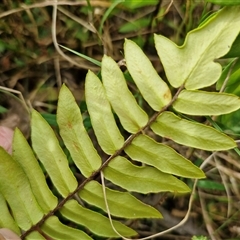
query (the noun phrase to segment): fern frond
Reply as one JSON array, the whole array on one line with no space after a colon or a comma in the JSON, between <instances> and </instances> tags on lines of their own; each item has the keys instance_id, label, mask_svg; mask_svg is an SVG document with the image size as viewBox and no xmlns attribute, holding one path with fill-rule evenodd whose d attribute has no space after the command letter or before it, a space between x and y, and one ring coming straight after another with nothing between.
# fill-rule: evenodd
<instances>
[{"instance_id":1,"label":"fern frond","mask_svg":"<svg viewBox=\"0 0 240 240\"><path fill-rule=\"evenodd\" d=\"M151 138L147 136L143 135L139 135L134 139L130 145L126 147L124 151L125 151L128 156L132 159L136 161L141 161L141 162L155 167L161 171L167 173L183 177L190 178L204 178L205 174L196 167L192 162L188 160L178 153L172 148L160 143L158 143Z\"/></svg>"},{"instance_id":2,"label":"fern frond","mask_svg":"<svg viewBox=\"0 0 240 240\"><path fill-rule=\"evenodd\" d=\"M27 142L25 138L19 129L15 129L13 146L14 144L13 155L13 159L19 163L23 169L26 175L29 180L33 193L38 203L45 214L46 214L57 206L58 201L56 196L54 196L52 192L49 188L46 181L44 174L32 150Z\"/></svg>"},{"instance_id":3,"label":"fern frond","mask_svg":"<svg viewBox=\"0 0 240 240\"><path fill-rule=\"evenodd\" d=\"M180 118L173 113L168 111L166 111L158 117L156 122L151 125L151 129L157 134L163 137L166 137L171 139L178 143L188 146L192 147L206 150L213 151L227 150L236 147L236 144L233 139L232 139L223 133L211 127L198 123Z\"/></svg>"},{"instance_id":4,"label":"fern frond","mask_svg":"<svg viewBox=\"0 0 240 240\"><path fill-rule=\"evenodd\" d=\"M109 219L101 214L83 207L74 200L69 200L63 207L60 211L63 216L76 223L86 227L87 228L93 233L99 236L108 237L118 237L118 236L113 230L110 224L109 223ZM118 221L113 221L114 226L119 233L127 237L137 235L137 232L121 223Z\"/></svg>"},{"instance_id":5,"label":"fern frond","mask_svg":"<svg viewBox=\"0 0 240 240\"><path fill-rule=\"evenodd\" d=\"M171 102L172 96L171 92L167 84L161 78L156 71L152 65L150 61L137 44L131 41L126 39L124 46L124 50L127 67L133 79L140 91L143 97L148 103L155 111L159 111L165 106Z\"/></svg>"},{"instance_id":6,"label":"fern frond","mask_svg":"<svg viewBox=\"0 0 240 240\"><path fill-rule=\"evenodd\" d=\"M124 188L131 192L131 191L143 193L145 194L153 192L158 193L156 192L168 191L173 192L186 193L190 191L189 187L184 183L173 176L169 174L161 172L155 168L147 166L137 166L133 164L128 160L124 157L118 156L111 161L108 166L104 171L105 178L111 181L115 184Z\"/></svg>"},{"instance_id":7,"label":"fern frond","mask_svg":"<svg viewBox=\"0 0 240 240\"><path fill-rule=\"evenodd\" d=\"M100 168L101 164L101 159L93 145L93 144L84 127L82 117L78 106L72 94L68 88L64 84L60 90L59 97L57 115L57 120L60 130L60 134L65 144L69 151L74 162L81 172L85 177L89 177L93 172Z\"/></svg>"},{"instance_id":8,"label":"fern frond","mask_svg":"<svg viewBox=\"0 0 240 240\"><path fill-rule=\"evenodd\" d=\"M4 149L0 148L0 209L4 216L0 220L0 227L8 228L27 239L94 239L96 235L102 237L137 236L137 231L123 224L125 219L150 218L162 218L161 212L133 196L132 191L143 194L163 192L187 193L192 190L182 181L173 175L189 178L205 178L204 172L169 146L156 142L154 133L183 145L210 151L227 150L236 147L234 140L212 127L182 118L171 112L171 106L181 113L194 115L209 114L220 114L233 111L239 108L239 99L234 95L215 93L207 93L196 89L210 85L216 81L215 71L219 72L219 66L213 63L215 47L219 50L218 57L226 53L226 46L231 45L240 28L236 22L240 20L239 7L222 9L200 27L190 32L184 45L179 47L163 37L155 35L156 47L172 87L180 87L173 97L170 88L158 75L142 50L130 40L126 40L124 48L128 70L145 100L155 112L151 117L141 108L128 88L124 75L115 61L107 55L103 57L101 65L102 82L95 74L89 71L86 78L86 101L93 128L99 145L108 156L106 160L102 160L85 129L80 110L70 90L64 84L60 91L57 112L57 120L62 140L69 151L76 171L85 178L82 182L78 182L76 175L71 169L67 158L53 130L39 113L33 109L31 122L32 134L31 133L32 146L37 158L19 130L15 130L13 145L13 156L9 155ZM113 112L117 115L123 128L130 136L125 140L114 118ZM106 188L104 182L98 182L99 173L111 182L111 187ZM230 34L223 33L229 24L234 27ZM196 49L194 38L202 42L200 50ZM51 190L45 178L45 170L53 186ZM206 31L212 32L213 36L206 35ZM195 108L199 103L201 108ZM146 134L152 130L150 136ZM39 160L44 167L40 167ZM206 73L204 68L208 67Z\"/></svg>"},{"instance_id":9,"label":"fern frond","mask_svg":"<svg viewBox=\"0 0 240 240\"><path fill-rule=\"evenodd\" d=\"M1 171L0 178L0 192L4 197L8 204L12 212L12 215L17 224L20 229L26 230L36 223L41 220L44 214L42 210L37 202L35 197L31 189L29 181L21 166L2 148L0 146L0 173Z\"/></svg>"},{"instance_id":10,"label":"fern frond","mask_svg":"<svg viewBox=\"0 0 240 240\"><path fill-rule=\"evenodd\" d=\"M76 189L77 185L77 181L69 167L67 158L59 144L59 142L52 129L46 121L37 111L33 110L32 113L31 125L32 127L32 133L31 135L33 148L39 159L42 163L47 171L54 185L62 196L65 197Z\"/></svg>"},{"instance_id":11,"label":"fern frond","mask_svg":"<svg viewBox=\"0 0 240 240\"><path fill-rule=\"evenodd\" d=\"M91 117L92 125L98 141L100 145L104 152L110 155L115 153L119 149L124 145L124 139L120 132L114 119L113 112L112 114L111 106L107 98L104 88L99 79L95 74L89 71L86 77L85 90L86 102L88 107L88 111Z\"/></svg>"},{"instance_id":12,"label":"fern frond","mask_svg":"<svg viewBox=\"0 0 240 240\"><path fill-rule=\"evenodd\" d=\"M139 131L143 127L147 124L148 120L147 114L143 110L137 103L133 95L128 88L123 74L121 70L115 61L111 57L104 56L102 62L102 72L101 70L103 81L103 85L105 89L107 97L113 109L118 116L122 125L124 129L131 133L135 133Z\"/></svg>"},{"instance_id":13,"label":"fern frond","mask_svg":"<svg viewBox=\"0 0 240 240\"><path fill-rule=\"evenodd\" d=\"M184 44L182 46L178 46L167 38L160 35L154 35L157 52L163 64L165 72L170 83L173 87L177 88L184 84L187 90L193 90L200 89L215 84L221 74L222 69L219 63L214 62L214 60L223 56L230 50L230 47L239 33L239 23L240 19L239 10L239 6L234 7L226 7L222 9L205 22L199 27L189 32L186 37Z\"/></svg>"},{"instance_id":14,"label":"fern frond","mask_svg":"<svg viewBox=\"0 0 240 240\"><path fill-rule=\"evenodd\" d=\"M13 217L9 211L7 203L3 195L0 192L0 213L1 211L0 226L2 227L6 226L7 227L19 235L21 234L20 228L18 226L16 222Z\"/></svg>"},{"instance_id":15,"label":"fern frond","mask_svg":"<svg viewBox=\"0 0 240 240\"><path fill-rule=\"evenodd\" d=\"M162 217L161 213L154 208L149 205L145 204L132 195L128 192L123 192L114 190L109 188L105 188L107 196L108 204L109 207L113 216L131 219L140 218L160 218ZM96 181L91 181L86 184L82 191L79 192L79 196L85 201L90 204L100 208L107 213L106 206L105 207L104 197L101 184Z\"/></svg>"},{"instance_id":16,"label":"fern frond","mask_svg":"<svg viewBox=\"0 0 240 240\"><path fill-rule=\"evenodd\" d=\"M208 116L215 115L221 115L229 113L234 111L238 109L240 104L240 100L238 96L231 94L225 93L211 92L191 90L183 90L179 95L177 100L173 104L174 109L182 113L190 115L210 115Z\"/></svg>"}]
</instances>

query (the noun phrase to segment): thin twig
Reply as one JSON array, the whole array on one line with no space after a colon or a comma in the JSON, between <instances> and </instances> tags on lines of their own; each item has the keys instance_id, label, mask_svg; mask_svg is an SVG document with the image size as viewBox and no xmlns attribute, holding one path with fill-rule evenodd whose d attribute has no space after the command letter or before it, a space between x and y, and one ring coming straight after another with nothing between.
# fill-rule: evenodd
<instances>
[{"instance_id":1,"label":"thin twig","mask_svg":"<svg viewBox=\"0 0 240 240\"><path fill-rule=\"evenodd\" d=\"M53 59L54 63L55 75L56 75L57 85L59 89L60 89L60 88L62 85L62 81L61 74L60 70L59 57L57 57Z\"/></svg>"},{"instance_id":2,"label":"thin twig","mask_svg":"<svg viewBox=\"0 0 240 240\"><path fill-rule=\"evenodd\" d=\"M202 196L201 191L198 191L200 201L203 217L204 218L206 227L209 234L211 238L211 240L219 240L219 239L214 232L215 232L211 224L212 221L211 220L206 210L206 206L205 201Z\"/></svg>"},{"instance_id":3,"label":"thin twig","mask_svg":"<svg viewBox=\"0 0 240 240\"><path fill-rule=\"evenodd\" d=\"M78 23L90 31L94 33L96 33L96 29L89 23L81 19L70 12L68 11L64 8L60 6L58 6L58 10L64 14L68 17L72 19L76 22Z\"/></svg>"},{"instance_id":4,"label":"thin twig","mask_svg":"<svg viewBox=\"0 0 240 240\"><path fill-rule=\"evenodd\" d=\"M20 99L22 102L24 106L24 107L27 111L29 114L29 108L21 92L17 90L11 89L6 87L0 86L0 90L2 89L4 91L12 93L18 94Z\"/></svg>"},{"instance_id":5,"label":"thin twig","mask_svg":"<svg viewBox=\"0 0 240 240\"><path fill-rule=\"evenodd\" d=\"M190 215L191 210L195 192L196 188L197 180L195 180L193 187L192 192L190 196L188 210L184 218L176 225L164 231L151 235L147 237L135 239L136 240L146 240L161 236L174 230L178 228L186 223ZM104 180L104 175L102 171L101 172L101 178L103 193L105 204L108 215L108 217L110 221L111 226L115 233L120 237L125 240L132 240L130 239L125 237L120 234L116 229L113 224L112 220L111 215L108 204L107 199L105 187Z\"/></svg>"},{"instance_id":6,"label":"thin twig","mask_svg":"<svg viewBox=\"0 0 240 240\"><path fill-rule=\"evenodd\" d=\"M217 156L214 156L214 158L216 165L217 168L221 177L222 181L223 184L225 189L228 201L226 202L228 202L227 215L226 217L229 218L231 214L232 210L232 201L230 189L227 183L226 174L225 174L221 171L219 167L221 164L219 160L218 161Z\"/></svg>"},{"instance_id":7,"label":"thin twig","mask_svg":"<svg viewBox=\"0 0 240 240\"><path fill-rule=\"evenodd\" d=\"M196 189L198 179L195 179L193 186L192 192L189 199L189 203L187 212L184 218L176 225L164 231L151 235L147 237L136 239L134 240L145 240L161 236L174 230L180 227L186 223L190 215ZM99 173L101 174L101 178L103 193L105 204L105 205L110 223L115 233L120 237L125 240L132 240L128 238L126 238L119 233L114 226L112 221L111 214L108 204L107 200L106 189L105 191L104 175L102 171ZM214 157L216 153L217 152L214 152L204 161L200 167L202 169L211 161L212 157Z\"/></svg>"},{"instance_id":8,"label":"thin twig","mask_svg":"<svg viewBox=\"0 0 240 240\"><path fill-rule=\"evenodd\" d=\"M40 8L44 7L51 6L55 5L56 3L55 1L44 1L46 2L37 3L29 5L23 4L21 4L21 7L7 11L4 12L0 14L0 18L2 18L18 12L26 11L26 10L34 8ZM74 2L70 1L59 1L57 4L58 5L64 5L75 6L79 5L83 6L87 6L87 2L85 1L78 1ZM96 6L109 7L111 3L109 2L104 1L100 0L93 0L95 1L91 1L91 5L94 6Z\"/></svg>"},{"instance_id":9,"label":"thin twig","mask_svg":"<svg viewBox=\"0 0 240 240\"><path fill-rule=\"evenodd\" d=\"M57 9L58 1L52 1L53 10L52 15L52 37L53 43L55 47L55 48L60 55L69 62L81 68L81 65L73 60L65 54L64 53L59 47L57 40L56 28L57 14Z\"/></svg>"}]
</instances>

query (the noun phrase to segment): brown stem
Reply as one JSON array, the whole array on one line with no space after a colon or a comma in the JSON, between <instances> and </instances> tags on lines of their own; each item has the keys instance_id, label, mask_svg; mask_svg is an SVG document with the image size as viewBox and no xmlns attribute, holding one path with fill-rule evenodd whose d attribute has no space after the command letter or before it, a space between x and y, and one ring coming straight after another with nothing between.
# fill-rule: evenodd
<instances>
[{"instance_id":1,"label":"brown stem","mask_svg":"<svg viewBox=\"0 0 240 240\"><path fill-rule=\"evenodd\" d=\"M80 191L87 183L97 178L97 177L104 168L108 165L111 160L120 155L127 146L131 144L131 142L145 130L150 127L150 126L157 118L160 114L168 109L176 100L181 91L183 90L184 86L182 85L169 103L165 106L158 112L153 115L153 116L144 127L140 129L137 133L133 134L124 142L123 146L107 159L97 171L93 172L91 176L83 181L83 182L79 184L77 188L64 199L61 201L59 203L55 208L42 218L39 222L34 225L28 230L21 235L21 239L23 239L30 233L35 230L39 229L42 224L50 217L54 215L58 210L62 208L65 203L69 200L74 197L74 195Z\"/></svg>"}]
</instances>

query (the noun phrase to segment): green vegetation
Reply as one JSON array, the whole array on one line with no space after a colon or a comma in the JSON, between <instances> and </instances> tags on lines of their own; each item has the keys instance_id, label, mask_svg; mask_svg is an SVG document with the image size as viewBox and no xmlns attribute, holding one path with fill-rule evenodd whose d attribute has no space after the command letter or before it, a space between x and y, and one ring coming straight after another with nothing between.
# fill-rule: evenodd
<instances>
[{"instance_id":1,"label":"green vegetation","mask_svg":"<svg viewBox=\"0 0 240 240\"><path fill-rule=\"evenodd\" d=\"M240 104L239 77L240 5L223 0L199 1L190 0L182 1L182 5L176 2L120 0L112 1L87 0L72 2L68 4L28 1L24 3L1 3L0 23L1 29L0 50L2 67L0 93L0 125L15 129L11 154L0 146L0 236L5 237L3 227L13 231L22 239L109 239L116 238L129 239L137 237L147 239L169 234L180 235L179 227L185 231L185 235L194 239L214 239L236 238L240 213L237 203L239 199L239 120ZM166 216L172 220L163 224ZM190 217L195 226L188 225Z\"/></svg>"}]
</instances>

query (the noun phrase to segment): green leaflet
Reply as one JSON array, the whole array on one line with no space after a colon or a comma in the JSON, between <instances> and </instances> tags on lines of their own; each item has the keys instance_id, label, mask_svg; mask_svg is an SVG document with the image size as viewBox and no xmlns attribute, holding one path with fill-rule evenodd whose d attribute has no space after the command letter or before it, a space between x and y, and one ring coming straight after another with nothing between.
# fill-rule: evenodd
<instances>
[{"instance_id":1,"label":"green leaflet","mask_svg":"<svg viewBox=\"0 0 240 240\"><path fill-rule=\"evenodd\" d=\"M224 191L225 192L226 190L224 184L220 183L216 181L205 179L203 180L199 180L197 183L198 188L204 189L207 190L211 190L216 191L216 190L220 191Z\"/></svg>"},{"instance_id":2,"label":"green leaflet","mask_svg":"<svg viewBox=\"0 0 240 240\"><path fill-rule=\"evenodd\" d=\"M33 194L28 180L23 170L19 164L1 147L0 148L0 192L6 200L12 212L14 218L17 224L21 229L25 230L29 229L32 225L36 223L43 217L43 213L36 200Z\"/></svg>"},{"instance_id":3,"label":"green leaflet","mask_svg":"<svg viewBox=\"0 0 240 240\"><path fill-rule=\"evenodd\" d=\"M71 239L72 240L81 240L79 239L86 240L92 240L92 238L82 231L78 230L79 229L69 227L61 223L57 217L56 216L52 216L46 220L43 224L41 228L46 235L50 237L50 239L63 240Z\"/></svg>"},{"instance_id":4,"label":"green leaflet","mask_svg":"<svg viewBox=\"0 0 240 240\"><path fill-rule=\"evenodd\" d=\"M177 111L185 114L194 115L220 115L232 112L240 108L240 98L235 95L224 93L212 92L208 92L193 90L194 91L188 90L182 90L177 99L174 103L173 106Z\"/></svg>"},{"instance_id":5,"label":"green leaflet","mask_svg":"<svg viewBox=\"0 0 240 240\"><path fill-rule=\"evenodd\" d=\"M80 170L85 177L88 177L101 166L101 159L96 150L84 127L80 110L72 94L68 88L64 84L60 91L57 112L57 120L60 130L60 134L64 142L70 153L73 160L76 165Z\"/></svg>"},{"instance_id":6,"label":"green leaflet","mask_svg":"<svg viewBox=\"0 0 240 240\"><path fill-rule=\"evenodd\" d=\"M2 106L0 106L0 113L5 113L9 110L8 109Z\"/></svg>"},{"instance_id":7,"label":"green leaflet","mask_svg":"<svg viewBox=\"0 0 240 240\"><path fill-rule=\"evenodd\" d=\"M187 90L192 90L197 89L212 85L217 81L221 74L221 65L212 61L224 55L229 51L232 44L239 32L240 28L240 9L239 5L234 7L226 7L218 12L201 26L188 33L185 42L182 46L178 46L168 39L160 35L156 35L154 36L156 48L165 70L165 72L170 83L173 87L177 88L184 84Z\"/></svg>"},{"instance_id":8,"label":"green leaflet","mask_svg":"<svg viewBox=\"0 0 240 240\"><path fill-rule=\"evenodd\" d=\"M129 219L144 218L163 218L159 211L148 205L143 203L129 193L127 192L121 192L107 188L106 189L106 194L109 207L111 215L115 216ZM88 203L92 205L96 206L102 209L106 212L106 208L104 200L103 192L102 187L97 181L91 181L85 185L84 189L80 191L79 196Z\"/></svg>"},{"instance_id":9,"label":"green leaflet","mask_svg":"<svg viewBox=\"0 0 240 240\"><path fill-rule=\"evenodd\" d=\"M31 123L32 134L31 136L33 148L37 155L39 159L43 164L51 179L56 188L61 195L65 197L70 193L75 190L77 186L77 182L72 172L69 167L67 158L59 144L58 140L55 135L54 131L52 129L45 120L37 111L33 110Z\"/></svg>"},{"instance_id":10,"label":"green leaflet","mask_svg":"<svg viewBox=\"0 0 240 240\"><path fill-rule=\"evenodd\" d=\"M240 118L240 112L238 109L238 111L218 117L217 121L221 124L222 128L232 132L239 135L240 133L240 124L239 126ZM239 92L240 90L240 85L239 87Z\"/></svg>"},{"instance_id":11,"label":"green leaflet","mask_svg":"<svg viewBox=\"0 0 240 240\"><path fill-rule=\"evenodd\" d=\"M102 84L96 75L90 71L89 71L86 77L85 90L86 101L88 109L91 119L92 126L100 146L104 151L106 153L110 155L115 153L114 152L122 147L124 142L124 139L119 130L116 123L112 112L111 107L105 93L105 89L104 89Z\"/></svg>"},{"instance_id":12,"label":"green leaflet","mask_svg":"<svg viewBox=\"0 0 240 240\"><path fill-rule=\"evenodd\" d=\"M222 57L224 58L235 58L240 56L240 34L239 34L233 43L230 50L227 54Z\"/></svg>"},{"instance_id":13,"label":"green leaflet","mask_svg":"<svg viewBox=\"0 0 240 240\"><path fill-rule=\"evenodd\" d=\"M118 32L122 34L126 34L128 33L141 31L141 29L142 29L149 26L150 23L151 25L151 18L149 15L147 18L147 16L143 18L136 19L133 21L127 22L123 24L119 27Z\"/></svg>"},{"instance_id":14,"label":"green leaflet","mask_svg":"<svg viewBox=\"0 0 240 240\"><path fill-rule=\"evenodd\" d=\"M124 51L127 67L132 77L144 98L148 103L155 111L159 111L163 107L169 103L172 99L171 92L167 85L160 77L152 65L150 61L147 56L146 56L138 45L132 41L125 39Z\"/></svg>"},{"instance_id":15,"label":"green leaflet","mask_svg":"<svg viewBox=\"0 0 240 240\"><path fill-rule=\"evenodd\" d=\"M78 201L73 200L69 200L63 207L60 211L63 216L77 223L86 227L92 232L97 235L104 237L118 237L118 236L112 228L109 219L101 214L88 209L83 207L76 202ZM137 235L137 233L132 229L124 225L120 222L116 221L113 220L113 224L117 231L122 235L128 237Z\"/></svg>"},{"instance_id":16,"label":"green leaflet","mask_svg":"<svg viewBox=\"0 0 240 240\"><path fill-rule=\"evenodd\" d=\"M47 239L43 237L39 232L35 231L32 232L28 235L27 235L25 239L28 240L45 240Z\"/></svg>"},{"instance_id":17,"label":"green leaflet","mask_svg":"<svg viewBox=\"0 0 240 240\"><path fill-rule=\"evenodd\" d=\"M239 96L239 91L237 91L235 90L239 87L240 69L240 58L236 59L238 60L235 59L230 62L224 69L216 85L216 89L219 90L220 90L226 78L228 77L227 83L224 90L226 92L233 93ZM229 71L231 71L230 75L228 78ZM240 54L239 55L240 57Z\"/></svg>"},{"instance_id":18,"label":"green leaflet","mask_svg":"<svg viewBox=\"0 0 240 240\"><path fill-rule=\"evenodd\" d=\"M225 150L231 149L237 146L233 139L211 127L198 123L186 120L179 117L170 112L163 112L151 126L151 129L157 134L163 137L169 138L178 143L188 146L200 149L212 151Z\"/></svg>"},{"instance_id":19,"label":"green leaflet","mask_svg":"<svg viewBox=\"0 0 240 240\"><path fill-rule=\"evenodd\" d=\"M78 52L64 46L59 44L59 46L75 54L80 57L85 59L90 62L91 62L96 65L100 67L101 66L101 62L98 61L92 58Z\"/></svg>"},{"instance_id":20,"label":"green leaflet","mask_svg":"<svg viewBox=\"0 0 240 240\"><path fill-rule=\"evenodd\" d=\"M222 74L217 83L216 89L218 90L221 89L224 83L225 79L227 79L227 83L224 88L224 92L226 92L240 96L240 86L239 82L240 76L240 58L239 58L232 60L225 68L222 73ZM227 114L219 116L217 120L220 124L221 123L223 128L230 130L235 133L239 133L240 110L237 110L237 111ZM238 40L240 44L240 37L238 37ZM240 56L240 51L238 55ZM230 76L228 76L229 74L230 72ZM240 45L239 43L239 49Z\"/></svg>"},{"instance_id":21,"label":"green leaflet","mask_svg":"<svg viewBox=\"0 0 240 240\"><path fill-rule=\"evenodd\" d=\"M112 2L112 3L107 9L101 19L101 20L98 32L99 35L102 36L102 34L104 23L108 18L111 13L116 7L118 4L123 2L126 0L116 0Z\"/></svg>"},{"instance_id":22,"label":"green leaflet","mask_svg":"<svg viewBox=\"0 0 240 240\"><path fill-rule=\"evenodd\" d=\"M21 232L13 218L9 211L9 209L5 200L3 196L0 191L0 211L1 215L0 220L0 228L7 228L13 231L20 236Z\"/></svg>"},{"instance_id":23,"label":"green leaflet","mask_svg":"<svg viewBox=\"0 0 240 240\"><path fill-rule=\"evenodd\" d=\"M156 5L159 3L158 0L137 0L139 1L133 0L125 0L125 1L122 5L126 7L128 9L136 10L138 9L136 8L140 8L145 6L149 6ZM142 10L137 10L139 11L140 11Z\"/></svg>"},{"instance_id":24,"label":"green leaflet","mask_svg":"<svg viewBox=\"0 0 240 240\"><path fill-rule=\"evenodd\" d=\"M50 211L56 207L58 201L49 188L46 182L45 177L40 166L39 165L27 141L20 131L19 129L15 129L14 137L13 142L13 159L20 164L29 180L31 187L33 193L38 203L42 209L45 214L46 214Z\"/></svg>"},{"instance_id":25,"label":"green leaflet","mask_svg":"<svg viewBox=\"0 0 240 240\"><path fill-rule=\"evenodd\" d=\"M155 167L161 171L167 173L173 174L179 176L190 178L204 178L205 174L196 166L190 161L179 154L171 148L163 144L158 143L149 137L144 135L140 135L135 138L129 146L124 150L133 160L140 161L147 164Z\"/></svg>"},{"instance_id":26,"label":"green leaflet","mask_svg":"<svg viewBox=\"0 0 240 240\"><path fill-rule=\"evenodd\" d=\"M102 72L103 84L105 88L107 97L111 104L114 110L118 116L124 129L131 133L135 133L139 131L142 127L146 125L148 121L148 117L146 113L140 108L131 92L129 90L126 83L124 76L122 72L115 61L111 58L104 55L102 62Z\"/></svg>"},{"instance_id":27,"label":"green leaflet","mask_svg":"<svg viewBox=\"0 0 240 240\"><path fill-rule=\"evenodd\" d=\"M227 6L240 5L240 0L206 0L206 2L210 2L216 4L224 6Z\"/></svg>"},{"instance_id":28,"label":"green leaflet","mask_svg":"<svg viewBox=\"0 0 240 240\"><path fill-rule=\"evenodd\" d=\"M141 167L134 165L124 157L118 156L111 161L108 166L104 171L105 178L109 180L115 184L129 191L133 191L142 193L146 194L147 193L160 192L167 191L181 193L186 193L190 191L189 187L187 185L170 174L164 173L155 168L147 166L141 166Z\"/></svg>"}]
</instances>

